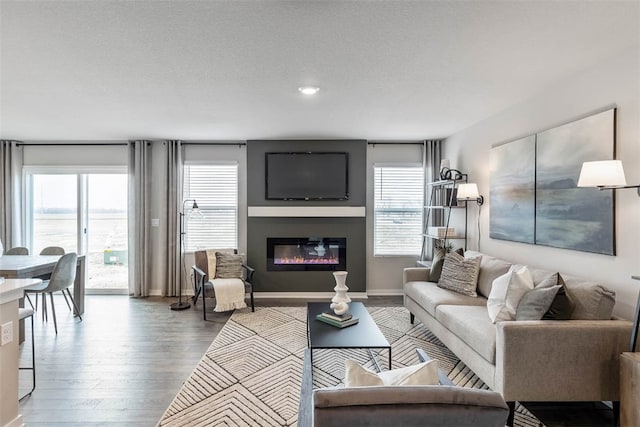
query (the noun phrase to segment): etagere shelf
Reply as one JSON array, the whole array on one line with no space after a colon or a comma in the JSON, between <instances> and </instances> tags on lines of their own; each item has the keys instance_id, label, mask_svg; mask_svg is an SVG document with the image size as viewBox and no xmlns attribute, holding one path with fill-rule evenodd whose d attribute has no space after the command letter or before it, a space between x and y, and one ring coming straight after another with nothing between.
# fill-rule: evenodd
<instances>
[{"instance_id":1,"label":"etagere shelf","mask_svg":"<svg viewBox=\"0 0 640 427\"><path fill-rule=\"evenodd\" d=\"M439 242L440 245L445 246L452 240L460 241L466 251L467 230L466 225L467 208L466 203L458 203L456 197L458 184L467 183L467 174L461 174L455 179L451 179L436 181L427 184L430 190L429 200L429 204L424 207L424 226L422 236L422 248L419 262L424 261L427 251L428 245L435 245ZM451 234L451 215L454 210L465 210L465 220L462 227L457 227ZM440 232L434 233L434 227Z\"/></svg>"}]
</instances>

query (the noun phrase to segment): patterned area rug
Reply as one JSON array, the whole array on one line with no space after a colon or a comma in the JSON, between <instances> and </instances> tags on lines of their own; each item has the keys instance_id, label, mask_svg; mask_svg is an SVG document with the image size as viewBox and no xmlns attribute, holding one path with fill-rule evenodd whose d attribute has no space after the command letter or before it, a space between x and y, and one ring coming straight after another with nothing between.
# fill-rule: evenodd
<instances>
[{"instance_id":1,"label":"patterned area rug","mask_svg":"<svg viewBox=\"0 0 640 427\"><path fill-rule=\"evenodd\" d=\"M306 307L270 307L257 308L255 314L248 309L236 311L223 328L164 414L158 426L296 426L304 350L307 346L306 335ZM415 349L421 348L434 358L455 384L460 386L487 389L486 385L472 372L422 324L410 325L408 311L402 307L367 307L370 313L392 346L392 368L398 368L419 363ZM366 351L354 350L315 350L314 355L314 388L341 384L344 374L344 359L351 358L370 368L372 364ZM522 406L518 405L516 409L515 426L538 426L542 424ZM387 365L387 352L382 350L378 358L382 367Z\"/></svg>"}]
</instances>

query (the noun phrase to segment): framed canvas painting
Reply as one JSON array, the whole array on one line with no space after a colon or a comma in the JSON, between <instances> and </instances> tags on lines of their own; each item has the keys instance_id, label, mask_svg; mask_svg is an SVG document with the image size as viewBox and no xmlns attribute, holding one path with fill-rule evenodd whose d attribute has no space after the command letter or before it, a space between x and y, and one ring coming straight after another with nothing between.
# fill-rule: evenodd
<instances>
[{"instance_id":1,"label":"framed canvas painting","mask_svg":"<svg viewBox=\"0 0 640 427\"><path fill-rule=\"evenodd\" d=\"M614 158L615 142L615 109L611 109L537 134L536 153L536 171L535 244L610 255L615 255L614 208L614 191L600 191L595 188L577 188L577 183L583 161L610 160Z\"/></svg>"},{"instance_id":2,"label":"framed canvas painting","mask_svg":"<svg viewBox=\"0 0 640 427\"><path fill-rule=\"evenodd\" d=\"M492 148L490 152L490 238L534 244L535 240L534 228L535 202L535 136L533 135Z\"/></svg>"}]
</instances>

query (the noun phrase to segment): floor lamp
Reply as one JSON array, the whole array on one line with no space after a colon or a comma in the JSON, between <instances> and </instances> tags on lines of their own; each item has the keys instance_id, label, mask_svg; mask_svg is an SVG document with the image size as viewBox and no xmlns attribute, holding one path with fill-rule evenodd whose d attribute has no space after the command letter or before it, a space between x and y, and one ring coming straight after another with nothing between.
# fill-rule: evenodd
<instances>
[{"instance_id":1,"label":"floor lamp","mask_svg":"<svg viewBox=\"0 0 640 427\"><path fill-rule=\"evenodd\" d=\"M182 211L179 213L180 217L180 244L179 248L180 252L180 257L179 290L179 301L170 305L170 309L178 311L187 309L191 307L190 303L186 301L182 302L182 293L183 271L182 267L184 263L183 248L184 235L187 233L184 230L184 211L185 211L187 202L192 202L191 211L190 215L199 210L199 208L195 199L187 199L183 201Z\"/></svg>"}]
</instances>

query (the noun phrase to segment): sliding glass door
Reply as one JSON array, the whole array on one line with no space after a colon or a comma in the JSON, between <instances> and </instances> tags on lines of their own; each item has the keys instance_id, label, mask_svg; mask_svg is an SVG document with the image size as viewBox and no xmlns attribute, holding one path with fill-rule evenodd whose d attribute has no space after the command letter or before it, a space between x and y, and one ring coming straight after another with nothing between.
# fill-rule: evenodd
<instances>
[{"instance_id":1,"label":"sliding glass door","mask_svg":"<svg viewBox=\"0 0 640 427\"><path fill-rule=\"evenodd\" d=\"M27 239L32 253L37 255L45 246L62 246L66 252L75 252L86 256L87 275L86 288L89 293L127 293L128 287L127 244L128 240L127 225L127 174L123 168L95 170L99 173L50 168L45 170L40 169L26 170L27 206Z\"/></svg>"}]
</instances>

